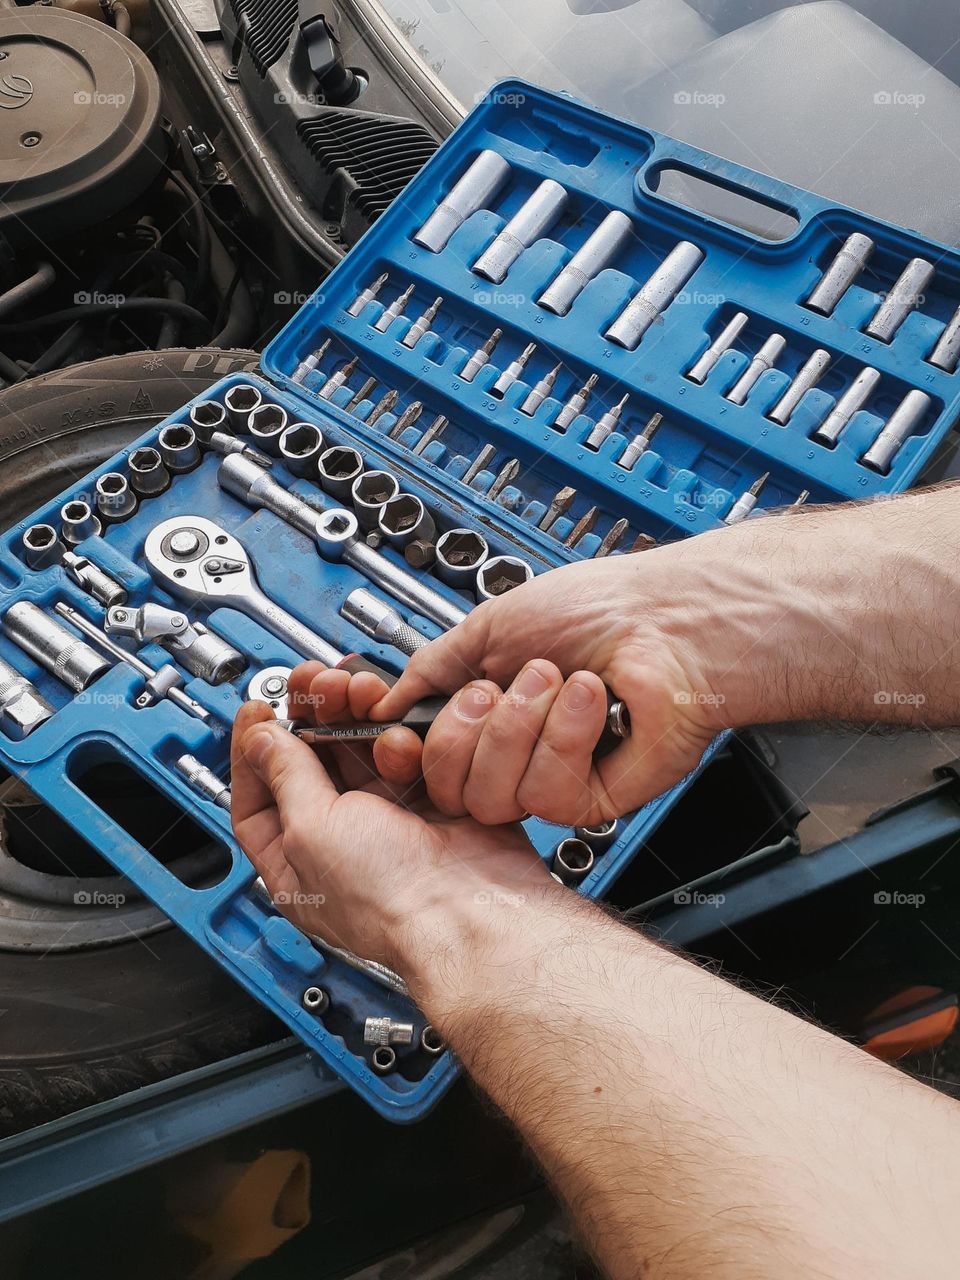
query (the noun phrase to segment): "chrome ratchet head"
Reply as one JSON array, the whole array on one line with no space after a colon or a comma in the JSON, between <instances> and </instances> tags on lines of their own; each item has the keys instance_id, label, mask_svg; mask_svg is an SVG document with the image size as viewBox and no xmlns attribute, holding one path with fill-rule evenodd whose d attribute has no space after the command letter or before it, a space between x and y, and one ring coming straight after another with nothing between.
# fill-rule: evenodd
<instances>
[{"instance_id":1,"label":"chrome ratchet head","mask_svg":"<svg viewBox=\"0 0 960 1280\"><path fill-rule=\"evenodd\" d=\"M153 578L173 594L188 601L204 603L211 607L241 595L259 593L249 555L239 540L211 520L195 515L172 517L154 527L145 541L144 555Z\"/></svg>"}]
</instances>

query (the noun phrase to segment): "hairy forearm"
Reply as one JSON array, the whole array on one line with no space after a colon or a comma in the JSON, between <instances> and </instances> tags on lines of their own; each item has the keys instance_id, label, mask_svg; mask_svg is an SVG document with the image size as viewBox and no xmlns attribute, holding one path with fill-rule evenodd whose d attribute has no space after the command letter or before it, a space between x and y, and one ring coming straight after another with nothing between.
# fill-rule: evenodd
<instances>
[{"instance_id":1,"label":"hairy forearm","mask_svg":"<svg viewBox=\"0 0 960 1280\"><path fill-rule=\"evenodd\" d=\"M839 719L933 725L960 721L960 487L953 484L884 501L824 509L811 508L755 520L669 549L671 578L677 583L676 604L667 608L667 627L690 638L706 682L719 704L719 721L733 725L792 719ZM653 629L664 624L664 611L652 612L646 625Z\"/></svg>"},{"instance_id":2,"label":"hairy forearm","mask_svg":"<svg viewBox=\"0 0 960 1280\"><path fill-rule=\"evenodd\" d=\"M688 1280L706 1275L735 1278L903 1276L940 1274L959 1243L949 1189L960 1175L960 1108L846 1044L701 970L613 921L568 891L552 886L531 897L491 889L468 907L449 902L434 934L422 919L412 949L398 957L424 1010L436 1022L475 1080L520 1129L610 1277Z\"/></svg>"}]
</instances>

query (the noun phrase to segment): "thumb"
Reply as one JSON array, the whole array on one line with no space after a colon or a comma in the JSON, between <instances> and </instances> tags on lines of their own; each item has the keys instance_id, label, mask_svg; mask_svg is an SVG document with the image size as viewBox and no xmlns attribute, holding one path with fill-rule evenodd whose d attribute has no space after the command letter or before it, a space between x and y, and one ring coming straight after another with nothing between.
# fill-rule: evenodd
<instances>
[{"instance_id":1,"label":"thumb","mask_svg":"<svg viewBox=\"0 0 960 1280\"><path fill-rule=\"evenodd\" d=\"M487 602L474 610L459 624L412 655L398 681L372 709L371 717L376 720L399 719L416 703L429 696L445 693L451 694L482 674L490 637L490 610L497 602Z\"/></svg>"},{"instance_id":2,"label":"thumb","mask_svg":"<svg viewBox=\"0 0 960 1280\"><path fill-rule=\"evenodd\" d=\"M255 724L245 733L239 745L239 753L244 765L267 787L279 812L281 823L285 829L308 823L314 829L319 826L340 794L317 756L304 742L274 722L267 721Z\"/></svg>"}]
</instances>

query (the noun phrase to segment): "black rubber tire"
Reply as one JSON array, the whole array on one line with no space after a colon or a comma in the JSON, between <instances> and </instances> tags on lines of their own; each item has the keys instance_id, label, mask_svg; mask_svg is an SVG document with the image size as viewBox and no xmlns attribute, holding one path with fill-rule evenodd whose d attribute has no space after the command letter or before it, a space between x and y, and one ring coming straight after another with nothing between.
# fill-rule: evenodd
<instances>
[{"instance_id":1,"label":"black rubber tire","mask_svg":"<svg viewBox=\"0 0 960 1280\"><path fill-rule=\"evenodd\" d=\"M14 1133L88 1105L282 1037L284 1029L197 948L188 937L172 927L141 939L78 951L46 954L0 951L0 1136ZM227 373L255 368L258 357L250 351L178 349L118 356L74 366L0 392L0 524L8 526Z\"/></svg>"}]
</instances>

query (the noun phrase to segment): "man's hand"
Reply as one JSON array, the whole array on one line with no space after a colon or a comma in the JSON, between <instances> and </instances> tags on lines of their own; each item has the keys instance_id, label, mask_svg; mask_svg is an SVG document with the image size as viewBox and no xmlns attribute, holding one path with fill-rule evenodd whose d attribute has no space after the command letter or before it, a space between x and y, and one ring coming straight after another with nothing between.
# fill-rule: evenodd
<instances>
[{"instance_id":1,"label":"man's hand","mask_svg":"<svg viewBox=\"0 0 960 1280\"><path fill-rule=\"evenodd\" d=\"M233 832L283 912L299 927L364 956L396 967L402 957L444 949L453 916L448 903L472 896L482 901L495 894L524 895L560 891L519 827L489 829L467 819L450 821L435 811L417 787L387 785L372 770L369 748L342 747L324 761L309 747L277 725L267 705L251 701L242 707L235 721L232 744ZM296 688L306 690L321 668L315 662L299 667Z\"/></svg>"},{"instance_id":2,"label":"man's hand","mask_svg":"<svg viewBox=\"0 0 960 1280\"><path fill-rule=\"evenodd\" d=\"M399 718L417 699L440 692L454 695L429 732L422 750L422 770L432 802L450 816L469 814L486 824L511 822L528 813L571 826L617 817L663 791L698 763L706 746L726 723L711 684L713 672L703 660L701 605L694 599L710 573L709 561L686 565L686 584L679 565L683 547L558 568L473 611L464 622L413 656L398 684L373 708L374 719ZM421 746L413 734L391 730L376 744L375 759L385 779L408 778L420 759ZM594 751L606 723L606 688L628 705L632 736L607 756L595 760Z\"/></svg>"}]
</instances>

